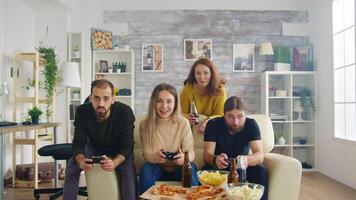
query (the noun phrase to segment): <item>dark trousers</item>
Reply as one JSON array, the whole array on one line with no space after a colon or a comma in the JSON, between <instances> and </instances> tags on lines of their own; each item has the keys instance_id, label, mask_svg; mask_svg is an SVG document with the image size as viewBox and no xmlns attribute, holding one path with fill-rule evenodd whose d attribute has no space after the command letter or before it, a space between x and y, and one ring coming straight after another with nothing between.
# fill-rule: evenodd
<instances>
[{"instance_id":1,"label":"dark trousers","mask_svg":"<svg viewBox=\"0 0 356 200\"><path fill-rule=\"evenodd\" d=\"M265 167L261 164L262 165L250 166L248 167L246 171L247 177L247 181L251 183L256 183L264 186L264 193L261 199L262 200L267 200L268 198L268 173ZM214 166L210 165L204 165L202 168L202 170L216 170L218 169ZM241 172L242 171L238 170L240 180L241 182ZM229 170L229 168L225 168L227 169L222 169L225 170Z\"/></svg>"},{"instance_id":2,"label":"dark trousers","mask_svg":"<svg viewBox=\"0 0 356 200\"><path fill-rule=\"evenodd\" d=\"M133 200L137 200L137 182L135 172L135 167L133 159L133 156L128 158L115 169L117 176L119 176L121 184L120 184L118 189L121 191L121 199ZM69 161L66 168L65 174L65 178L63 195L63 199L68 200L76 200L79 188L79 179L81 170L74 157L72 157ZM90 157L94 155L100 156L101 155L114 156L117 149L97 149L90 145L85 145L85 156Z\"/></svg>"}]
</instances>

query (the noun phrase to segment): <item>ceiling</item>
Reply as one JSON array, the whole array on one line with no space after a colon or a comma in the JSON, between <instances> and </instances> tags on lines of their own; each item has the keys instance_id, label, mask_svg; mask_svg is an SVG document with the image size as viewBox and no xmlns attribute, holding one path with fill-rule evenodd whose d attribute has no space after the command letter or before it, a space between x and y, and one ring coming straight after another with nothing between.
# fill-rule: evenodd
<instances>
[{"instance_id":1,"label":"ceiling","mask_svg":"<svg viewBox=\"0 0 356 200\"><path fill-rule=\"evenodd\" d=\"M45 10L43 9L50 10L61 10L72 9L75 2L74 0L22 0L22 1L33 9L36 10Z\"/></svg>"}]
</instances>

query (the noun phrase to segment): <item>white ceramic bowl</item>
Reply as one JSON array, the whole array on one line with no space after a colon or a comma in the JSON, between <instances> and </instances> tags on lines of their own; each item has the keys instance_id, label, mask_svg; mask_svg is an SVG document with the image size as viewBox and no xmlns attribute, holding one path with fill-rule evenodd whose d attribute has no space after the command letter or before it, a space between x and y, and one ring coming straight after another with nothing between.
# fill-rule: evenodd
<instances>
[{"instance_id":1,"label":"white ceramic bowl","mask_svg":"<svg viewBox=\"0 0 356 200\"><path fill-rule=\"evenodd\" d=\"M264 192L264 186L260 185L261 184L249 183L240 183L239 185L235 186L234 186L230 184L228 186L226 189L228 200L260 200Z\"/></svg>"}]
</instances>

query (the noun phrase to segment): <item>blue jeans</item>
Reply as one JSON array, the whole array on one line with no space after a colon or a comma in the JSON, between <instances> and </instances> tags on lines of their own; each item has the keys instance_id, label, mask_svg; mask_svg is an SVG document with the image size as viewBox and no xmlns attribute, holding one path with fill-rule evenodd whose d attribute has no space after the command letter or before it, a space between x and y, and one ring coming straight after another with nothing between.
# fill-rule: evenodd
<instances>
[{"instance_id":1,"label":"blue jeans","mask_svg":"<svg viewBox=\"0 0 356 200\"><path fill-rule=\"evenodd\" d=\"M121 194L122 198L129 200L137 200L137 181L135 173L135 166L133 160L133 156L128 158L115 169L116 175L120 177L121 184L118 189L121 190ZM67 164L65 174L65 178L63 195L63 199L68 200L76 200L79 188L79 179L81 170L73 156ZM98 156L105 155L114 157L117 153L117 148L101 149L95 148L88 144L85 147L85 156L90 157L94 155Z\"/></svg>"},{"instance_id":2,"label":"blue jeans","mask_svg":"<svg viewBox=\"0 0 356 200\"><path fill-rule=\"evenodd\" d=\"M174 171L168 172L163 169L159 164L154 164L146 162L142 167L140 172L139 187L140 194L141 194L147 190L153 185L154 185L156 181L181 181L182 175L182 167L177 167ZM196 165L192 162L190 162L190 163L192 170L192 185L194 186L199 185L199 183L197 175L197 169Z\"/></svg>"},{"instance_id":3,"label":"blue jeans","mask_svg":"<svg viewBox=\"0 0 356 200\"><path fill-rule=\"evenodd\" d=\"M262 163L259 165L253 166L249 166L246 171L247 179L248 182L255 183L259 184L264 186L264 193L261 199L262 200L267 200L268 198L268 174L267 170ZM204 165L202 168L202 170L217 170L217 167L210 165ZM239 169L238 168L238 172L240 180L241 182L241 170ZM229 167L221 170L228 170L229 172Z\"/></svg>"}]
</instances>

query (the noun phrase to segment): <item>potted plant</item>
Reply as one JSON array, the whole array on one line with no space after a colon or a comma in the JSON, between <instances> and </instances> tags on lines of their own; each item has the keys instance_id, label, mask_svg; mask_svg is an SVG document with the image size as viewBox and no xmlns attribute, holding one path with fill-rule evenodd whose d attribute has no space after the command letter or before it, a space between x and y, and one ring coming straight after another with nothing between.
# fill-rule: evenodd
<instances>
[{"instance_id":1,"label":"potted plant","mask_svg":"<svg viewBox=\"0 0 356 200\"><path fill-rule=\"evenodd\" d=\"M78 89L73 89L72 92L72 99L76 100L80 99L80 90Z\"/></svg>"},{"instance_id":2,"label":"potted plant","mask_svg":"<svg viewBox=\"0 0 356 200\"><path fill-rule=\"evenodd\" d=\"M311 120L314 116L314 114L316 110L315 105L315 101L313 95L312 97L312 93L311 89L305 87L301 89L299 93L300 93L300 105L303 111L302 114L302 119L307 120Z\"/></svg>"},{"instance_id":3,"label":"potted plant","mask_svg":"<svg viewBox=\"0 0 356 200\"><path fill-rule=\"evenodd\" d=\"M42 113L42 111L37 107L33 107L32 109L28 110L28 114L31 118L32 124L38 124L39 122L39 117Z\"/></svg>"},{"instance_id":4,"label":"potted plant","mask_svg":"<svg viewBox=\"0 0 356 200\"><path fill-rule=\"evenodd\" d=\"M49 119L52 114L52 100L54 95L56 91L56 84L61 80L58 71L57 59L56 58L57 56L53 47L38 47L37 49L39 53L40 53L44 54L45 64L44 71L42 71L42 72L44 76L44 81L43 86L45 90L46 94L47 99L48 97L46 112L46 118L48 122L50 120Z\"/></svg>"},{"instance_id":5,"label":"potted plant","mask_svg":"<svg viewBox=\"0 0 356 200\"><path fill-rule=\"evenodd\" d=\"M75 46L73 49L73 57L76 58L80 58L80 50L79 46Z\"/></svg>"},{"instance_id":6,"label":"potted plant","mask_svg":"<svg viewBox=\"0 0 356 200\"><path fill-rule=\"evenodd\" d=\"M291 63L290 55L290 51L289 47L283 46L275 46L274 49L274 67L275 71L290 71L290 67L291 67L290 63Z\"/></svg>"}]
</instances>

